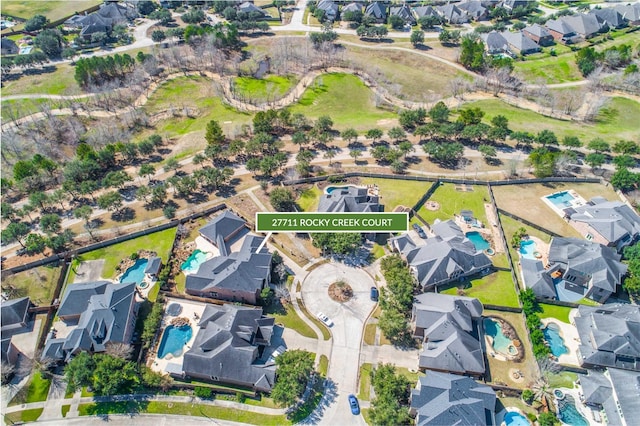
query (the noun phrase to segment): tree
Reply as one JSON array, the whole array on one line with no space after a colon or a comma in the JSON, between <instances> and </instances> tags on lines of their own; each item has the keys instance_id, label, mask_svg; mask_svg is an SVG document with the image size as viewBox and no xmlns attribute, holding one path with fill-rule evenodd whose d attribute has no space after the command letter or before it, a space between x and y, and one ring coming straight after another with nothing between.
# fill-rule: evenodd
<instances>
[{"instance_id":1,"label":"tree","mask_svg":"<svg viewBox=\"0 0 640 426\"><path fill-rule=\"evenodd\" d=\"M151 35L152 41L157 43L162 41L166 39L166 35L164 31L160 30L154 30Z\"/></svg>"},{"instance_id":2,"label":"tree","mask_svg":"<svg viewBox=\"0 0 640 426\"><path fill-rule=\"evenodd\" d=\"M7 226L0 234L0 238L3 244L9 244L7 243L17 242L24 248L26 248L22 241L24 237L28 235L30 231L29 226L23 222L10 222Z\"/></svg>"},{"instance_id":3,"label":"tree","mask_svg":"<svg viewBox=\"0 0 640 426\"><path fill-rule=\"evenodd\" d=\"M251 158L247 161L245 166L248 171L252 172L255 177L255 172L260 169L260 159L256 158Z\"/></svg>"},{"instance_id":4,"label":"tree","mask_svg":"<svg viewBox=\"0 0 640 426\"><path fill-rule=\"evenodd\" d=\"M391 29L397 30L402 29L404 26L404 21L400 16L396 15L390 15L388 19L388 24L393 28Z\"/></svg>"},{"instance_id":5,"label":"tree","mask_svg":"<svg viewBox=\"0 0 640 426\"><path fill-rule=\"evenodd\" d=\"M620 190L626 192L633 190L637 185L640 180L640 176L638 174L630 172L627 168L621 168L612 175L611 179L611 183L615 188Z\"/></svg>"},{"instance_id":6,"label":"tree","mask_svg":"<svg viewBox=\"0 0 640 426\"><path fill-rule=\"evenodd\" d=\"M451 167L458 162L458 161L462 156L464 152L464 146L459 143L436 143L432 141L424 145L423 146L424 151L436 162L449 165Z\"/></svg>"},{"instance_id":7,"label":"tree","mask_svg":"<svg viewBox=\"0 0 640 426\"><path fill-rule=\"evenodd\" d=\"M462 65L466 68L476 72L481 71L485 68L486 62L484 55L484 43L475 37L467 35L462 38L461 49L459 60Z\"/></svg>"},{"instance_id":8,"label":"tree","mask_svg":"<svg viewBox=\"0 0 640 426\"><path fill-rule=\"evenodd\" d=\"M442 23L441 19L439 16L431 15L427 15L422 17L418 20L418 25L420 25L421 29L424 30L433 30L434 27Z\"/></svg>"},{"instance_id":9,"label":"tree","mask_svg":"<svg viewBox=\"0 0 640 426\"><path fill-rule=\"evenodd\" d=\"M372 406L370 413L372 423L378 425L406 425L411 423L411 419L409 415L408 405L410 384L408 379L404 376L396 372L395 367L391 364L382 364L370 373L372 383L376 396L371 404Z\"/></svg>"},{"instance_id":10,"label":"tree","mask_svg":"<svg viewBox=\"0 0 640 426\"><path fill-rule=\"evenodd\" d=\"M383 135L383 131L379 129L376 128L368 130L365 134L365 137L374 141L374 142L379 139L381 139Z\"/></svg>"},{"instance_id":11,"label":"tree","mask_svg":"<svg viewBox=\"0 0 640 426\"><path fill-rule=\"evenodd\" d=\"M181 18L185 23L190 24L196 24L205 21L206 17L204 11L203 11L199 9L191 9L191 10L185 13L181 16Z\"/></svg>"},{"instance_id":12,"label":"tree","mask_svg":"<svg viewBox=\"0 0 640 426\"><path fill-rule=\"evenodd\" d=\"M4 220L6 220L13 221L16 217L18 213L17 212L11 204L4 202L2 202L0 206L0 217Z\"/></svg>"},{"instance_id":13,"label":"tree","mask_svg":"<svg viewBox=\"0 0 640 426\"><path fill-rule=\"evenodd\" d=\"M528 132L520 131L514 131L509 137L517 142L516 148L520 145L531 146L535 139L535 136L532 134Z\"/></svg>"},{"instance_id":14,"label":"tree","mask_svg":"<svg viewBox=\"0 0 640 426\"><path fill-rule=\"evenodd\" d=\"M97 198L97 203L100 208L105 210L114 211L118 211L122 206L123 202L122 197L119 193L115 191L105 193Z\"/></svg>"},{"instance_id":15,"label":"tree","mask_svg":"<svg viewBox=\"0 0 640 426\"><path fill-rule=\"evenodd\" d=\"M582 146L582 143L577 136L565 136L562 141L562 145L565 146L573 148L578 148Z\"/></svg>"},{"instance_id":16,"label":"tree","mask_svg":"<svg viewBox=\"0 0 640 426\"><path fill-rule=\"evenodd\" d=\"M603 58L603 54L596 52L593 47L586 47L579 50L576 55L576 61L579 69L585 78L595 70L597 66L599 61Z\"/></svg>"},{"instance_id":17,"label":"tree","mask_svg":"<svg viewBox=\"0 0 640 426\"><path fill-rule=\"evenodd\" d=\"M165 160L165 164L163 168L165 172L168 172L172 170L176 170L180 168L180 164L176 158L174 157L170 157Z\"/></svg>"},{"instance_id":18,"label":"tree","mask_svg":"<svg viewBox=\"0 0 640 426\"><path fill-rule=\"evenodd\" d=\"M206 128L205 139L209 145L219 145L225 142L225 136L219 123L215 120L210 120Z\"/></svg>"},{"instance_id":19,"label":"tree","mask_svg":"<svg viewBox=\"0 0 640 426\"><path fill-rule=\"evenodd\" d=\"M145 177L149 177L154 175L156 171L154 166L150 164L147 163L140 166L139 175L144 178Z\"/></svg>"},{"instance_id":20,"label":"tree","mask_svg":"<svg viewBox=\"0 0 640 426\"><path fill-rule=\"evenodd\" d=\"M170 11L164 8L160 8L155 10L149 15L149 19L159 20L162 25L165 25L174 20Z\"/></svg>"},{"instance_id":21,"label":"tree","mask_svg":"<svg viewBox=\"0 0 640 426\"><path fill-rule=\"evenodd\" d=\"M59 232L61 225L61 221L60 217L56 214L46 214L41 216L40 221L40 228L46 233L50 235Z\"/></svg>"},{"instance_id":22,"label":"tree","mask_svg":"<svg viewBox=\"0 0 640 426\"><path fill-rule=\"evenodd\" d=\"M41 30L49 21L45 16L41 15L34 15L31 19L27 20L24 25L24 30L28 32L35 32Z\"/></svg>"},{"instance_id":23,"label":"tree","mask_svg":"<svg viewBox=\"0 0 640 426\"><path fill-rule=\"evenodd\" d=\"M336 254L347 254L355 252L359 247L362 240L362 235L358 233L319 233L311 235L313 245L324 250L328 250Z\"/></svg>"},{"instance_id":24,"label":"tree","mask_svg":"<svg viewBox=\"0 0 640 426\"><path fill-rule=\"evenodd\" d=\"M585 157L585 161L590 167L594 169L598 168L604 164L606 159L607 158L603 155L605 154L597 153L590 153L586 156Z\"/></svg>"},{"instance_id":25,"label":"tree","mask_svg":"<svg viewBox=\"0 0 640 426\"><path fill-rule=\"evenodd\" d=\"M543 131L538 132L536 139L538 143L544 146L549 145L558 145L558 141L557 137L553 131L547 129L541 130Z\"/></svg>"},{"instance_id":26,"label":"tree","mask_svg":"<svg viewBox=\"0 0 640 426\"><path fill-rule=\"evenodd\" d=\"M332 159L337 155L336 150L332 149L329 149L324 153L323 158L324 158L329 160L329 165L330 167L332 163Z\"/></svg>"},{"instance_id":27,"label":"tree","mask_svg":"<svg viewBox=\"0 0 640 426\"><path fill-rule=\"evenodd\" d=\"M615 164L616 168L616 169L627 168L632 168L636 166L636 162L635 158L629 155L625 154L621 155L620 155L613 158L613 163Z\"/></svg>"},{"instance_id":28,"label":"tree","mask_svg":"<svg viewBox=\"0 0 640 426\"><path fill-rule=\"evenodd\" d=\"M387 132L388 136L396 142L406 137L406 134L404 130L400 127L396 126L397 127L393 127Z\"/></svg>"},{"instance_id":29,"label":"tree","mask_svg":"<svg viewBox=\"0 0 640 426\"><path fill-rule=\"evenodd\" d=\"M485 161L489 162L495 158L497 153L496 149L494 146L483 144L478 147L478 150L482 155L485 160Z\"/></svg>"},{"instance_id":30,"label":"tree","mask_svg":"<svg viewBox=\"0 0 640 426\"><path fill-rule=\"evenodd\" d=\"M355 129L351 128L346 128L341 134L342 139L348 142L353 142L357 141L358 136L358 132Z\"/></svg>"},{"instance_id":31,"label":"tree","mask_svg":"<svg viewBox=\"0 0 640 426\"><path fill-rule=\"evenodd\" d=\"M92 378L92 388L97 395L113 395L125 393L129 393L140 381L135 362L129 361L106 354L97 354L93 356L96 360Z\"/></svg>"},{"instance_id":32,"label":"tree","mask_svg":"<svg viewBox=\"0 0 640 426\"><path fill-rule=\"evenodd\" d=\"M276 358L276 362L278 377L270 395L279 406L291 406L301 397L307 385L307 382L313 371L313 354L303 350L287 350Z\"/></svg>"},{"instance_id":33,"label":"tree","mask_svg":"<svg viewBox=\"0 0 640 426\"><path fill-rule=\"evenodd\" d=\"M130 177L127 172L123 170L113 171L107 173L102 182L104 187L123 188L126 183L132 181L131 175Z\"/></svg>"},{"instance_id":34,"label":"tree","mask_svg":"<svg viewBox=\"0 0 640 426\"><path fill-rule=\"evenodd\" d=\"M281 212L288 212L295 211L295 198L292 192L285 188L274 188L270 194L270 201L275 210Z\"/></svg>"},{"instance_id":35,"label":"tree","mask_svg":"<svg viewBox=\"0 0 640 426\"><path fill-rule=\"evenodd\" d=\"M622 140L615 143L613 147L613 152L623 154L636 154L640 151L637 143L633 141L626 141Z\"/></svg>"},{"instance_id":36,"label":"tree","mask_svg":"<svg viewBox=\"0 0 640 426\"><path fill-rule=\"evenodd\" d=\"M401 338L407 334L408 330L408 325L406 317L399 311L391 309L385 309L379 319L378 325L384 336L393 342Z\"/></svg>"},{"instance_id":37,"label":"tree","mask_svg":"<svg viewBox=\"0 0 640 426\"><path fill-rule=\"evenodd\" d=\"M314 124L314 129L319 133L329 132L334 124L332 119L328 116L327 115L323 115L318 118Z\"/></svg>"},{"instance_id":38,"label":"tree","mask_svg":"<svg viewBox=\"0 0 640 426\"><path fill-rule=\"evenodd\" d=\"M350 149L349 155L355 160L353 161L357 163L358 158L362 156L363 155L361 150L355 149L351 150Z\"/></svg>"},{"instance_id":39,"label":"tree","mask_svg":"<svg viewBox=\"0 0 640 426\"><path fill-rule=\"evenodd\" d=\"M86 352L80 352L68 362L64 370L65 374L65 377L69 391L74 392L84 386L92 386L93 371L94 372L96 365L93 357Z\"/></svg>"},{"instance_id":40,"label":"tree","mask_svg":"<svg viewBox=\"0 0 640 426\"><path fill-rule=\"evenodd\" d=\"M35 254L43 252L46 246L46 241L44 237L40 234L30 233L25 240L26 251L30 254Z\"/></svg>"},{"instance_id":41,"label":"tree","mask_svg":"<svg viewBox=\"0 0 640 426\"><path fill-rule=\"evenodd\" d=\"M476 125L481 123L481 121L485 114L478 106L473 108L467 108L460 110L459 115L458 122L462 123L466 126L472 125Z\"/></svg>"},{"instance_id":42,"label":"tree","mask_svg":"<svg viewBox=\"0 0 640 426\"><path fill-rule=\"evenodd\" d=\"M302 146L307 144L309 141L307 134L301 131L297 131L299 132L295 132L292 136L292 143L293 143L300 146L300 150L302 150Z\"/></svg>"},{"instance_id":43,"label":"tree","mask_svg":"<svg viewBox=\"0 0 640 426\"><path fill-rule=\"evenodd\" d=\"M416 47L424 43L424 31L420 30L415 30L411 32L410 41L414 47Z\"/></svg>"},{"instance_id":44,"label":"tree","mask_svg":"<svg viewBox=\"0 0 640 426\"><path fill-rule=\"evenodd\" d=\"M538 424L541 426L553 426L557 424L558 420L556 414L552 412L549 411L541 413L538 417Z\"/></svg>"},{"instance_id":45,"label":"tree","mask_svg":"<svg viewBox=\"0 0 640 426\"><path fill-rule=\"evenodd\" d=\"M534 175L538 178L542 178L554 176L556 171L555 169L556 163L556 154L550 151L545 148L537 148L532 151L529 156L529 160L534 168Z\"/></svg>"},{"instance_id":46,"label":"tree","mask_svg":"<svg viewBox=\"0 0 640 426\"><path fill-rule=\"evenodd\" d=\"M93 228L92 224L91 217L93 213L93 208L88 205L83 205L74 210L74 217L85 221L84 227L89 233L92 239L93 237L92 230Z\"/></svg>"},{"instance_id":47,"label":"tree","mask_svg":"<svg viewBox=\"0 0 640 426\"><path fill-rule=\"evenodd\" d=\"M461 36L461 32L459 31L451 31L444 29L440 32L438 39L443 45L452 44L457 44L460 40Z\"/></svg>"},{"instance_id":48,"label":"tree","mask_svg":"<svg viewBox=\"0 0 640 426\"><path fill-rule=\"evenodd\" d=\"M597 152L609 152L610 150L610 146L607 142L600 138L595 138L588 143L587 148L588 148Z\"/></svg>"},{"instance_id":49,"label":"tree","mask_svg":"<svg viewBox=\"0 0 640 426\"><path fill-rule=\"evenodd\" d=\"M129 344L124 343L120 342L108 342L105 347L105 353L113 357L120 358L124 360L130 359L133 353L133 347Z\"/></svg>"},{"instance_id":50,"label":"tree","mask_svg":"<svg viewBox=\"0 0 640 426\"><path fill-rule=\"evenodd\" d=\"M137 10L140 14L145 16L150 14L155 11L158 5L153 1L149 0L142 0L137 3Z\"/></svg>"},{"instance_id":51,"label":"tree","mask_svg":"<svg viewBox=\"0 0 640 426\"><path fill-rule=\"evenodd\" d=\"M450 112L449 108L441 101L440 101L429 110L428 114L432 121L439 123L443 123L447 122Z\"/></svg>"}]
</instances>

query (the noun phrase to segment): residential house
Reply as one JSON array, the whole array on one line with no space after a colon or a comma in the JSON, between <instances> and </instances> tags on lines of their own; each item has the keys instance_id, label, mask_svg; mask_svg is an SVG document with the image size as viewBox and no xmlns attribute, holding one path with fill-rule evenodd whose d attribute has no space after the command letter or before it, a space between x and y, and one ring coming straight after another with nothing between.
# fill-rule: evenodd
<instances>
[{"instance_id":1,"label":"residential house","mask_svg":"<svg viewBox=\"0 0 640 426\"><path fill-rule=\"evenodd\" d=\"M339 10L338 5L331 0L320 0L317 4L316 8L325 11L325 20L332 22L336 20L338 16Z\"/></svg>"},{"instance_id":2,"label":"residential house","mask_svg":"<svg viewBox=\"0 0 640 426\"><path fill-rule=\"evenodd\" d=\"M465 11L470 19L477 21L486 20L489 16L488 9L484 7L480 1L476 0L467 0L456 4L459 9Z\"/></svg>"},{"instance_id":3,"label":"residential house","mask_svg":"<svg viewBox=\"0 0 640 426\"><path fill-rule=\"evenodd\" d=\"M268 286L270 280L271 264L272 255L263 247L257 252L265 238L247 234L239 251L224 255L217 256L202 263L196 273L187 275L186 280L186 292L192 295L229 301L246 303L254 305L258 303L261 291Z\"/></svg>"},{"instance_id":4,"label":"residential house","mask_svg":"<svg viewBox=\"0 0 640 426\"><path fill-rule=\"evenodd\" d=\"M490 386L476 382L472 378L437 372L427 372L426 376L420 377L416 386L411 393L410 414L415 418L416 426L469 425L479 425L496 426L495 416L496 396L495 392Z\"/></svg>"},{"instance_id":5,"label":"residential house","mask_svg":"<svg viewBox=\"0 0 640 426\"><path fill-rule=\"evenodd\" d=\"M585 368L594 368L611 367L610 371L617 369L640 371L640 306L628 304L608 304L601 306L592 306L580 305L574 321L580 339L577 354L580 365Z\"/></svg>"},{"instance_id":6,"label":"residential house","mask_svg":"<svg viewBox=\"0 0 640 426\"><path fill-rule=\"evenodd\" d=\"M589 374L580 378L580 383L582 390L582 402L590 407L596 412L604 412L606 416L606 423L613 425L632 426L640 415L640 400L639 396L640 384L640 373L632 371L611 368L601 372L590 370Z\"/></svg>"},{"instance_id":7,"label":"residential house","mask_svg":"<svg viewBox=\"0 0 640 426\"><path fill-rule=\"evenodd\" d=\"M579 42L580 38L572 27L562 19L555 20L551 20L547 21L545 25L550 34L552 35L555 41L558 41L566 44L570 44Z\"/></svg>"},{"instance_id":8,"label":"residential house","mask_svg":"<svg viewBox=\"0 0 640 426\"><path fill-rule=\"evenodd\" d=\"M448 3L448 4L436 7L442 17L446 23L453 24L461 24L468 23L470 19L466 11L458 8L456 4Z\"/></svg>"},{"instance_id":9,"label":"residential house","mask_svg":"<svg viewBox=\"0 0 640 426\"><path fill-rule=\"evenodd\" d=\"M65 324L68 334L56 338L58 332L54 329L46 342L42 356L56 360L67 361L79 352L84 351L93 353L105 351L108 343L123 343L128 344L131 340L135 325L137 306L135 298L136 290L136 282L114 284L107 281L73 284L68 286L59 306L57 315Z\"/></svg>"},{"instance_id":10,"label":"residential house","mask_svg":"<svg viewBox=\"0 0 640 426\"><path fill-rule=\"evenodd\" d=\"M483 310L483 306L478 299L434 293L425 293L415 297L412 312L412 324L414 324L414 337L423 340L423 349L419 356L419 368L458 374L481 376L485 373L484 357L480 341L480 331L479 324Z\"/></svg>"},{"instance_id":11,"label":"residential house","mask_svg":"<svg viewBox=\"0 0 640 426\"><path fill-rule=\"evenodd\" d=\"M476 274L489 272L492 264L486 254L476 249L474 245L464 234L458 225L450 220L436 223L431 227L436 237L426 238L424 246L416 246L408 235L404 235L390 239L390 244L393 249L399 252L404 259L409 265L423 292Z\"/></svg>"},{"instance_id":12,"label":"residential house","mask_svg":"<svg viewBox=\"0 0 640 426\"><path fill-rule=\"evenodd\" d=\"M556 291L554 282L550 272L546 269L541 261L536 259L531 259L522 257L520 263L522 274L524 284L526 288L530 288L536 295L543 298L554 299L558 298ZM557 267L551 272L556 272L559 267Z\"/></svg>"},{"instance_id":13,"label":"residential house","mask_svg":"<svg viewBox=\"0 0 640 426\"><path fill-rule=\"evenodd\" d=\"M509 44L503 35L494 30L488 33L480 35L485 44L485 49L489 55L494 55L513 55L509 48Z\"/></svg>"},{"instance_id":14,"label":"residential house","mask_svg":"<svg viewBox=\"0 0 640 426\"><path fill-rule=\"evenodd\" d=\"M604 8L602 9L593 9L588 13L594 15L601 21L605 21L609 28L618 29L627 26L627 21L622 15L619 11L613 8Z\"/></svg>"},{"instance_id":15,"label":"residential house","mask_svg":"<svg viewBox=\"0 0 640 426\"><path fill-rule=\"evenodd\" d=\"M251 2L246 1L238 6L238 11L254 17L261 18L269 18L270 16L265 10L255 5Z\"/></svg>"},{"instance_id":16,"label":"residential house","mask_svg":"<svg viewBox=\"0 0 640 426\"><path fill-rule=\"evenodd\" d=\"M636 241L640 236L640 216L628 205L619 201L609 201L602 197L593 197L586 205L570 209L567 215L571 224L584 234L587 239L610 247L614 247L619 251Z\"/></svg>"},{"instance_id":17,"label":"residential house","mask_svg":"<svg viewBox=\"0 0 640 426\"><path fill-rule=\"evenodd\" d=\"M375 195L369 195L367 188L363 187L347 186L349 187L337 187L330 193L322 195L319 202L318 212L380 212L384 211L384 206L379 203L379 197Z\"/></svg>"},{"instance_id":18,"label":"residential house","mask_svg":"<svg viewBox=\"0 0 640 426\"><path fill-rule=\"evenodd\" d=\"M374 2L367 5L365 9L364 15L368 17L372 17L376 23L385 23L387 19L387 8L384 2Z\"/></svg>"},{"instance_id":19,"label":"residential house","mask_svg":"<svg viewBox=\"0 0 640 426\"><path fill-rule=\"evenodd\" d=\"M11 337L6 337L2 336L0 339L0 359L2 362L12 366L16 365L18 358L20 354L19 350L13 345Z\"/></svg>"},{"instance_id":20,"label":"residential house","mask_svg":"<svg viewBox=\"0 0 640 426\"><path fill-rule=\"evenodd\" d=\"M534 24L524 28L522 31L524 35L528 37L541 46L549 46L554 44L554 38L550 31L546 28L538 24Z\"/></svg>"},{"instance_id":21,"label":"residential house","mask_svg":"<svg viewBox=\"0 0 640 426\"><path fill-rule=\"evenodd\" d=\"M30 322L31 318L29 311L31 304L29 297L20 298L4 301L0 304L0 333L3 338L10 337L16 334L24 333L28 331L28 323Z\"/></svg>"},{"instance_id":22,"label":"residential house","mask_svg":"<svg viewBox=\"0 0 640 426\"><path fill-rule=\"evenodd\" d=\"M501 2L501 7L511 12L515 9L519 7L521 7L526 8L530 2L530 0L505 0Z\"/></svg>"},{"instance_id":23,"label":"residential house","mask_svg":"<svg viewBox=\"0 0 640 426\"><path fill-rule=\"evenodd\" d=\"M640 2L636 2L631 4L615 5L614 9L619 12L626 21L631 25L635 26L640 24Z\"/></svg>"},{"instance_id":24,"label":"residential house","mask_svg":"<svg viewBox=\"0 0 640 426\"><path fill-rule=\"evenodd\" d=\"M242 231L247 229L245 220L239 217L230 211L226 210L199 230L200 235L206 240L218 248L220 254L225 256L229 254L229 247L236 237L238 237Z\"/></svg>"},{"instance_id":25,"label":"residential house","mask_svg":"<svg viewBox=\"0 0 640 426\"><path fill-rule=\"evenodd\" d=\"M343 14L347 12L363 12L363 5L360 3L356 2L352 2L344 6L341 11Z\"/></svg>"},{"instance_id":26,"label":"residential house","mask_svg":"<svg viewBox=\"0 0 640 426\"><path fill-rule=\"evenodd\" d=\"M5 37L0 39L0 54L3 55L13 55L18 54L19 50L19 49L16 43L12 40L8 38Z\"/></svg>"},{"instance_id":27,"label":"residential house","mask_svg":"<svg viewBox=\"0 0 640 426\"><path fill-rule=\"evenodd\" d=\"M540 46L534 41L530 38L524 35L525 34L521 31L514 32L506 31L501 34L507 42L511 50L520 53L521 55L525 55L535 53L541 50Z\"/></svg>"},{"instance_id":28,"label":"residential house","mask_svg":"<svg viewBox=\"0 0 640 426\"><path fill-rule=\"evenodd\" d=\"M144 273L146 278L151 281L155 281L158 279L158 275L161 269L162 265L162 261L160 257L155 256L148 259L148 262L145 268Z\"/></svg>"},{"instance_id":29,"label":"residential house","mask_svg":"<svg viewBox=\"0 0 640 426\"><path fill-rule=\"evenodd\" d=\"M394 6L390 7L389 12L389 16L399 16L403 20L405 24L416 25L416 20L410 7L406 3L400 6Z\"/></svg>"},{"instance_id":30,"label":"residential house","mask_svg":"<svg viewBox=\"0 0 640 426\"><path fill-rule=\"evenodd\" d=\"M609 27L605 21L592 14L578 14L567 16L562 18L566 24L567 24L572 28L578 36L585 40L593 37L601 32L607 31Z\"/></svg>"},{"instance_id":31,"label":"residential house","mask_svg":"<svg viewBox=\"0 0 640 426\"><path fill-rule=\"evenodd\" d=\"M207 305L198 324L198 330L193 345L184 355L182 367L183 376L226 384L247 387L260 392L270 392L275 382L275 363L264 359L265 349L270 346L274 328L275 319L262 315L262 308L251 308L226 304L221 306Z\"/></svg>"},{"instance_id":32,"label":"residential house","mask_svg":"<svg viewBox=\"0 0 640 426\"><path fill-rule=\"evenodd\" d=\"M426 6L421 6L413 7L413 11L416 16L417 16L418 20L423 17L428 16L434 16L439 18L441 17L439 13L434 7L428 5Z\"/></svg>"},{"instance_id":33,"label":"residential house","mask_svg":"<svg viewBox=\"0 0 640 426\"><path fill-rule=\"evenodd\" d=\"M97 11L87 15L75 15L63 22L65 27L81 29L79 36L89 41L94 33L110 33L115 25L124 25L138 16L135 7L127 3L111 2L105 2Z\"/></svg>"}]
</instances>

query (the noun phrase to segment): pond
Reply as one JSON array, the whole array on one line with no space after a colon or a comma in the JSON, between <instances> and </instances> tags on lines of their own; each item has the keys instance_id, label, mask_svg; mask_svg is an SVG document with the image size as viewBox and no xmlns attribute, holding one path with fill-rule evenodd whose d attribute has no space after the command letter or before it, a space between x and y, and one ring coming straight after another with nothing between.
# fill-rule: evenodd
<instances>
[{"instance_id":1,"label":"pond","mask_svg":"<svg viewBox=\"0 0 640 426\"><path fill-rule=\"evenodd\" d=\"M503 354L512 356L517 354L518 352L511 339L504 335L501 324L497 321L491 318L485 318L483 322L485 333L493 339L492 346L494 350Z\"/></svg>"},{"instance_id":2,"label":"pond","mask_svg":"<svg viewBox=\"0 0 640 426\"><path fill-rule=\"evenodd\" d=\"M145 275L144 271L145 271L148 261L147 259L138 259L133 266L127 269L120 279L120 283L125 283L134 282L140 286L144 279Z\"/></svg>"},{"instance_id":3,"label":"pond","mask_svg":"<svg viewBox=\"0 0 640 426\"><path fill-rule=\"evenodd\" d=\"M490 245L479 232L474 231L472 232L468 232L464 235L475 245L476 250L481 251L486 250L490 248Z\"/></svg>"}]
</instances>

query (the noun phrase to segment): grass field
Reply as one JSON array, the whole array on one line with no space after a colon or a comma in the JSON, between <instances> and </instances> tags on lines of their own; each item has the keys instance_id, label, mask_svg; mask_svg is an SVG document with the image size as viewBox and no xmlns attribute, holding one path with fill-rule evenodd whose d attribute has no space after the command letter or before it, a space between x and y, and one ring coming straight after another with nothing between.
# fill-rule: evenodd
<instances>
[{"instance_id":1,"label":"grass field","mask_svg":"<svg viewBox=\"0 0 640 426\"><path fill-rule=\"evenodd\" d=\"M281 98L297 83L297 79L292 76L269 75L261 79L250 77L238 77L233 80L234 86L239 99L251 99L259 102L276 100Z\"/></svg>"},{"instance_id":2,"label":"grass field","mask_svg":"<svg viewBox=\"0 0 640 426\"><path fill-rule=\"evenodd\" d=\"M377 126L384 127L384 120L396 119L396 114L376 107L374 103L374 96L372 91L366 87L360 79L350 74L330 73L318 77L314 82L304 93L298 103L290 107L292 113L301 113L312 119L316 119L320 116L328 115L333 119L335 129L340 130L350 127L360 130L365 130Z\"/></svg>"},{"instance_id":3,"label":"grass field","mask_svg":"<svg viewBox=\"0 0 640 426\"><path fill-rule=\"evenodd\" d=\"M104 267L101 276L105 278L113 278L117 273L116 268L122 259L127 257L141 249L152 250L156 252L162 259L164 264L168 261L168 257L175 237L176 228L171 228L166 230L158 232L117 244L83 254L77 257L82 261L91 260L105 259Z\"/></svg>"},{"instance_id":4,"label":"grass field","mask_svg":"<svg viewBox=\"0 0 640 426\"><path fill-rule=\"evenodd\" d=\"M296 202L301 209L306 212L316 212L320 198L323 193L318 187L314 185L314 186L301 192L301 193Z\"/></svg>"},{"instance_id":5,"label":"grass field","mask_svg":"<svg viewBox=\"0 0 640 426\"><path fill-rule=\"evenodd\" d=\"M577 66L575 59L575 55L570 54L562 55L556 57L540 54L528 56L526 61L514 61L514 71L527 81L533 82L540 79L550 84L582 80L582 76ZM545 57L536 58L537 55Z\"/></svg>"},{"instance_id":6,"label":"grass field","mask_svg":"<svg viewBox=\"0 0 640 426\"><path fill-rule=\"evenodd\" d=\"M4 292L12 289L11 293L13 298L28 296L37 305L47 305L52 302L53 293L62 267L54 266L42 266L11 275L2 273L2 288Z\"/></svg>"},{"instance_id":7,"label":"grass field","mask_svg":"<svg viewBox=\"0 0 640 426\"><path fill-rule=\"evenodd\" d=\"M74 78L75 68L68 64L59 64L55 66L55 71L49 73L45 72L36 75L24 76L16 80L10 80L3 82L2 95L5 96L23 94L40 94L63 95L76 95L81 93L81 90Z\"/></svg>"},{"instance_id":8,"label":"grass field","mask_svg":"<svg viewBox=\"0 0 640 426\"><path fill-rule=\"evenodd\" d=\"M572 372L567 371L563 371L556 374L548 374L547 377L549 384L552 388L561 388L561 387L573 389L574 387L574 383L578 378L577 374Z\"/></svg>"},{"instance_id":9,"label":"grass field","mask_svg":"<svg viewBox=\"0 0 640 426\"><path fill-rule=\"evenodd\" d=\"M478 298L482 303L512 307L519 307L518 299L510 272L506 271L496 271L484 277L467 280L460 282L455 282L452 286L445 289L439 289L441 293L454 295L458 294L458 288L464 289L465 296Z\"/></svg>"},{"instance_id":10,"label":"grass field","mask_svg":"<svg viewBox=\"0 0 640 426\"><path fill-rule=\"evenodd\" d=\"M553 131L560 140L565 136L574 135L586 142L597 137L601 137L613 143L620 139L626 139L637 140L639 135L638 127L634 121L635 117L640 116L640 103L624 98L616 97L608 101L597 116L594 123L586 123L560 120L544 116L533 111L519 108L507 104L499 100L485 100L468 103L465 107L478 107L485 111L484 121L488 123L495 115L504 115L509 121L509 127L513 130L527 131L537 134L540 130L545 129Z\"/></svg>"},{"instance_id":11,"label":"grass field","mask_svg":"<svg viewBox=\"0 0 640 426\"><path fill-rule=\"evenodd\" d=\"M586 200L598 195L602 196L610 200L618 200L619 198L612 188L596 183L553 183L551 184L539 184L513 185L494 187L493 191L498 207L541 226L560 235L568 237L582 237L579 233L542 201L541 197L563 190L573 189ZM537 236L533 230L532 235ZM511 238L508 233L507 239Z\"/></svg>"},{"instance_id":12,"label":"grass field","mask_svg":"<svg viewBox=\"0 0 640 426\"><path fill-rule=\"evenodd\" d=\"M538 314L540 318L554 318L566 323L570 323L569 316L570 311L574 308L553 305L540 303L539 305L542 310L543 311Z\"/></svg>"},{"instance_id":13,"label":"grass field","mask_svg":"<svg viewBox=\"0 0 640 426\"><path fill-rule=\"evenodd\" d=\"M321 332L324 340L328 340L331 338L331 334L327 326L307 310L302 300L303 299L297 299L298 304L301 311L306 315L308 319L312 321Z\"/></svg>"},{"instance_id":14,"label":"grass field","mask_svg":"<svg viewBox=\"0 0 640 426\"><path fill-rule=\"evenodd\" d=\"M54 21L72 15L77 12L81 11L101 3L101 0L75 0L71 1L53 0L41 1L43 0L27 0L23 1L17 0L4 0L1 4L1 13L21 18L26 20L37 14L46 16L49 20Z\"/></svg>"},{"instance_id":15,"label":"grass field","mask_svg":"<svg viewBox=\"0 0 640 426\"><path fill-rule=\"evenodd\" d=\"M424 205L418 210L419 215L432 224L435 219L446 220L453 219L453 214L459 214L461 209L465 209L473 211L475 217L485 224L487 223L486 215L484 203L489 201L488 189L484 186L472 186L473 191L467 192L461 192L456 190L456 185L448 183L442 183L436 190L428 200L440 203L440 208L435 211L427 210ZM432 183L426 183L430 186Z\"/></svg>"},{"instance_id":16,"label":"grass field","mask_svg":"<svg viewBox=\"0 0 640 426\"><path fill-rule=\"evenodd\" d=\"M413 207L417 202L431 186L431 182L404 181L388 179L367 178L362 178L360 182L363 185L369 185L374 184L379 187L380 203L384 205L385 211L389 212L393 211L395 207L402 205L408 207Z\"/></svg>"}]
</instances>

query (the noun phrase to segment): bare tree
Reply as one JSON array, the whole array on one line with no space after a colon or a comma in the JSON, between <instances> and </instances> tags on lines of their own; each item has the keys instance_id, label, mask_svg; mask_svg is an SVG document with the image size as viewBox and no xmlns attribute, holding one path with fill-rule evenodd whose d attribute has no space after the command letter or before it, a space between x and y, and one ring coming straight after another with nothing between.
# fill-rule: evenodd
<instances>
[{"instance_id":1,"label":"bare tree","mask_svg":"<svg viewBox=\"0 0 640 426\"><path fill-rule=\"evenodd\" d=\"M105 352L109 355L119 358L126 359L130 359L133 353L133 347L128 344L120 342L108 342L105 348Z\"/></svg>"},{"instance_id":2,"label":"bare tree","mask_svg":"<svg viewBox=\"0 0 640 426\"><path fill-rule=\"evenodd\" d=\"M40 373L43 377L50 378L52 377L52 370L56 361L48 357L43 357L43 353L41 349L35 352L32 358L23 357L21 361L17 372L21 375L26 376L32 373Z\"/></svg>"}]
</instances>

